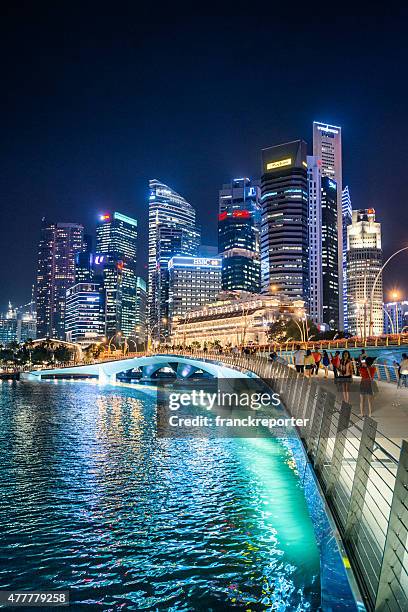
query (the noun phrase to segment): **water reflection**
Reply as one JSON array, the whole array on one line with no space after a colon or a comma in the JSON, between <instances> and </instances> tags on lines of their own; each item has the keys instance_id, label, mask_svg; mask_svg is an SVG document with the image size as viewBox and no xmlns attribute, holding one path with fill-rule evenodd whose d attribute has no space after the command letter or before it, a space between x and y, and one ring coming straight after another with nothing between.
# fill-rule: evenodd
<instances>
[{"instance_id":1,"label":"water reflection","mask_svg":"<svg viewBox=\"0 0 408 612\"><path fill-rule=\"evenodd\" d=\"M133 388L105 387L82 383L20 383L4 388L0 406L0 440L3 458L0 485L3 502L0 513L3 542L3 560L0 577L3 589L71 589L72 609L217 610L233 609L258 610L317 610L320 590L319 558L299 479L290 450L276 440L244 439L155 439L154 398Z\"/></svg>"}]
</instances>

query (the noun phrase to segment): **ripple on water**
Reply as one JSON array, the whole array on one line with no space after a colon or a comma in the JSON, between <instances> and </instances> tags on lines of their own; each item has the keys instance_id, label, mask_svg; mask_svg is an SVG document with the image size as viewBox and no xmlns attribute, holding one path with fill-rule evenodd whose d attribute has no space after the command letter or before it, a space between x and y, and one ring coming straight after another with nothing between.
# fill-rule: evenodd
<instances>
[{"instance_id":1,"label":"ripple on water","mask_svg":"<svg viewBox=\"0 0 408 612\"><path fill-rule=\"evenodd\" d=\"M134 389L103 387L81 383L20 383L6 386L0 402L0 441L3 467L0 477L2 503L0 514L3 549L0 576L2 588L71 589L72 609L199 610L243 609L250 610L314 610L319 600L319 558L300 483L288 450L276 440L168 440L155 438L154 399Z\"/></svg>"}]
</instances>

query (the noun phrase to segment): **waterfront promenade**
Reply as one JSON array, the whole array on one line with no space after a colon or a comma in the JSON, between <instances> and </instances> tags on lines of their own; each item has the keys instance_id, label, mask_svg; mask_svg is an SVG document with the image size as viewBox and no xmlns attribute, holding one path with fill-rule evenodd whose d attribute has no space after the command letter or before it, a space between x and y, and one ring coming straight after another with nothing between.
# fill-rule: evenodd
<instances>
[{"instance_id":1,"label":"waterfront promenade","mask_svg":"<svg viewBox=\"0 0 408 612\"><path fill-rule=\"evenodd\" d=\"M408 388L398 388L395 382L389 382L375 381L378 391L373 398L373 404L372 417L378 424L378 429L397 444L399 447L403 439L408 439ZM311 380L316 382L331 393L336 394L337 399L341 400L341 391L335 383L333 374L330 370L328 379L324 378L324 372L320 368L319 375L311 378ZM349 399L353 411L356 415L360 413L360 397L359 388L360 378L355 376ZM367 406L365 410L365 415L367 415Z\"/></svg>"}]
</instances>

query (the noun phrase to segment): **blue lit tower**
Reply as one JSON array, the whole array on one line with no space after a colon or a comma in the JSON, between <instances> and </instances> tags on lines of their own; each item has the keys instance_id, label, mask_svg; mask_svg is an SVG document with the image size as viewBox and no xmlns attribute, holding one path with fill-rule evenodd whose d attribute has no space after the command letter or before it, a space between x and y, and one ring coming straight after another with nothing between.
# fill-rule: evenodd
<instances>
[{"instance_id":1,"label":"blue lit tower","mask_svg":"<svg viewBox=\"0 0 408 612\"><path fill-rule=\"evenodd\" d=\"M238 178L228 184L224 184L219 193L218 238L219 252L222 256L222 289L227 290L243 290L255 293L260 293L260 224L261 220L260 189L258 183L248 178Z\"/></svg>"},{"instance_id":2,"label":"blue lit tower","mask_svg":"<svg viewBox=\"0 0 408 612\"><path fill-rule=\"evenodd\" d=\"M348 331L348 308L347 285L347 228L352 222L352 207L350 194L348 185L343 189L342 196L342 214L343 236L343 254L342 258L343 268L343 301L344 323L344 331Z\"/></svg>"},{"instance_id":3,"label":"blue lit tower","mask_svg":"<svg viewBox=\"0 0 408 612\"><path fill-rule=\"evenodd\" d=\"M196 212L192 205L184 198L168 186L155 179L149 181L149 249L148 272L148 295L149 329L151 338L161 340L169 335L169 277L168 264L171 258L176 255L197 255L200 241L200 234L196 221Z\"/></svg>"},{"instance_id":4,"label":"blue lit tower","mask_svg":"<svg viewBox=\"0 0 408 612\"><path fill-rule=\"evenodd\" d=\"M110 337L120 331L124 337L133 335L135 331L136 303L136 266L137 244L137 220L117 212L109 212L100 216L96 231L97 241L96 249L98 254L95 259L103 263L103 278L106 300L106 335Z\"/></svg>"},{"instance_id":5,"label":"blue lit tower","mask_svg":"<svg viewBox=\"0 0 408 612\"><path fill-rule=\"evenodd\" d=\"M309 293L308 227L307 144L300 139L292 142L270 147L262 151L263 172L261 182L262 219L261 232L261 262L262 292L275 294L286 300L303 300L308 303Z\"/></svg>"}]
</instances>

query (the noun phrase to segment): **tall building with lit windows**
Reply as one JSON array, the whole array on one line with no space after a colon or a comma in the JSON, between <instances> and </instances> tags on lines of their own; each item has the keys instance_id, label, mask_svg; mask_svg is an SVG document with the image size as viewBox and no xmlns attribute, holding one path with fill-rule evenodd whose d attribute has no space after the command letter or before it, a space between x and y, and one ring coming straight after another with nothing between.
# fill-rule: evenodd
<instances>
[{"instance_id":1,"label":"tall building with lit windows","mask_svg":"<svg viewBox=\"0 0 408 612\"><path fill-rule=\"evenodd\" d=\"M168 265L171 258L176 255L196 256L198 252L200 241L200 233L196 220L196 212L192 205L183 197L168 186L155 179L149 181L149 248L148 271L148 294L149 332L151 338L162 340L169 335L169 270Z\"/></svg>"},{"instance_id":2,"label":"tall building with lit windows","mask_svg":"<svg viewBox=\"0 0 408 612\"><path fill-rule=\"evenodd\" d=\"M188 316L189 311L199 306L203 306L210 303L215 302L222 288L221 283L222 257L199 257L173 256L169 262L169 310L170 328L172 328L172 324L175 317Z\"/></svg>"},{"instance_id":3,"label":"tall building with lit windows","mask_svg":"<svg viewBox=\"0 0 408 612\"><path fill-rule=\"evenodd\" d=\"M297 140L292 142L270 147L262 151L263 172L261 182L262 219L261 228L261 280L263 293L271 293L286 300L309 300L308 213L307 148L305 141Z\"/></svg>"},{"instance_id":4,"label":"tall building with lit windows","mask_svg":"<svg viewBox=\"0 0 408 612\"><path fill-rule=\"evenodd\" d=\"M71 223L48 223L43 218L38 253L38 261L36 291L37 338L47 337L65 339L65 319L66 291L75 283L75 255L84 250L84 229L81 224Z\"/></svg>"},{"instance_id":5,"label":"tall building with lit windows","mask_svg":"<svg viewBox=\"0 0 408 612\"><path fill-rule=\"evenodd\" d=\"M104 328L103 303L102 294L100 287L97 283L84 282L80 282L69 288L66 293L66 307L65 326L66 340L70 342L90 344L100 340L104 335Z\"/></svg>"},{"instance_id":6,"label":"tall building with lit windows","mask_svg":"<svg viewBox=\"0 0 408 612\"><path fill-rule=\"evenodd\" d=\"M119 332L125 337L133 335L135 330L136 302L136 267L137 245L137 220L117 212L109 212L101 215L96 230L97 245L96 245L97 257L104 259L103 272L103 280L106 298L106 335L110 337Z\"/></svg>"},{"instance_id":7,"label":"tall building with lit windows","mask_svg":"<svg viewBox=\"0 0 408 612\"><path fill-rule=\"evenodd\" d=\"M321 189L321 163L318 157L312 156L307 156L307 167L309 208L308 213L309 255L309 281L310 285L309 302L309 315L313 322L320 325L323 321L323 283L322 260L322 212Z\"/></svg>"},{"instance_id":8,"label":"tall building with lit windows","mask_svg":"<svg viewBox=\"0 0 408 612\"><path fill-rule=\"evenodd\" d=\"M222 288L226 290L243 290L255 293L260 293L260 225L261 219L260 188L259 183L248 178L238 178L223 186L219 193L218 236L218 249L222 257Z\"/></svg>"},{"instance_id":9,"label":"tall building with lit windows","mask_svg":"<svg viewBox=\"0 0 408 612\"><path fill-rule=\"evenodd\" d=\"M313 124L313 155L321 160L321 171L322 177L327 177L334 180L337 185L337 216L336 223L337 227L338 259L339 297L339 323L340 329L344 329L343 296L343 234L342 211L342 136L341 127L315 121Z\"/></svg>"},{"instance_id":10,"label":"tall building with lit windows","mask_svg":"<svg viewBox=\"0 0 408 612\"><path fill-rule=\"evenodd\" d=\"M347 277L347 227L352 223L352 207L349 187L347 186L343 189L342 196L342 203L343 247L342 257L343 271L343 303L344 325L344 331L348 332L348 300Z\"/></svg>"},{"instance_id":11,"label":"tall building with lit windows","mask_svg":"<svg viewBox=\"0 0 408 612\"><path fill-rule=\"evenodd\" d=\"M322 267L323 289L323 321L331 330L339 330L339 296L338 235L336 226L337 216L337 206L338 198L336 181L327 177L322 177L321 182L322 231Z\"/></svg>"},{"instance_id":12,"label":"tall building with lit windows","mask_svg":"<svg viewBox=\"0 0 408 612\"><path fill-rule=\"evenodd\" d=\"M321 175L321 160L315 156L307 156L308 170L309 209L308 218L309 242L309 276L310 282L309 315L316 324L324 323L327 328L334 329L339 329L338 247L337 222L337 185L335 181Z\"/></svg>"},{"instance_id":13,"label":"tall building with lit windows","mask_svg":"<svg viewBox=\"0 0 408 612\"><path fill-rule=\"evenodd\" d=\"M375 221L375 209L354 210L352 214L352 222L347 228L347 272L348 294L348 319L349 333L363 337L371 335L380 335L383 331L383 291L382 278L379 274L382 266L381 224ZM373 297L371 305L371 294Z\"/></svg>"}]
</instances>

